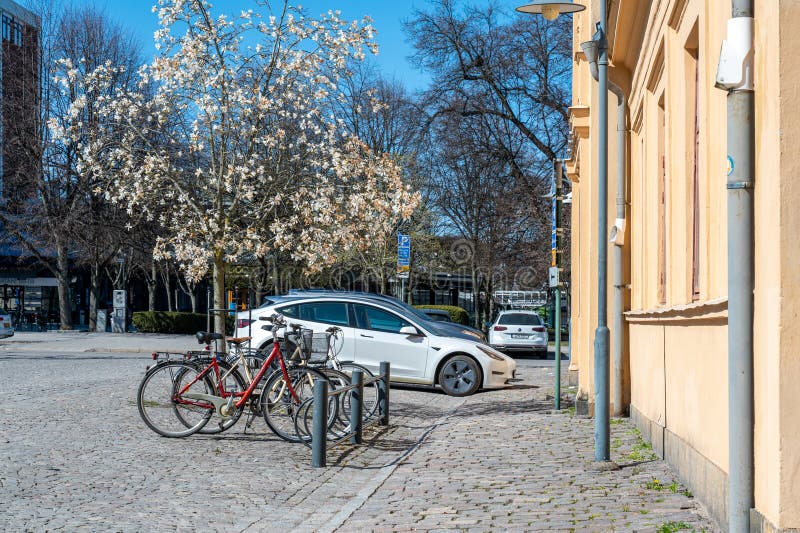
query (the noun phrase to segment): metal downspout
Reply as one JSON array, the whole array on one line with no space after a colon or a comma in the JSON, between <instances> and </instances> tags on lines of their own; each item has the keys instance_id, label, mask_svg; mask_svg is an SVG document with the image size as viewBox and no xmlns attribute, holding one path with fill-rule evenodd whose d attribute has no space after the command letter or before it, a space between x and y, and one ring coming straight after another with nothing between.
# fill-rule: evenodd
<instances>
[{"instance_id":1,"label":"metal downspout","mask_svg":"<svg viewBox=\"0 0 800 533\"><path fill-rule=\"evenodd\" d=\"M726 186L727 194L728 284L728 404L729 408L728 519L729 532L746 533L750 531L750 512L754 505L754 385L753 381L754 269L754 213L755 149L754 38L753 0L732 0L732 16L727 22L727 35L721 50L715 86L727 91L727 138L728 168Z\"/></svg>"},{"instance_id":2,"label":"metal downspout","mask_svg":"<svg viewBox=\"0 0 800 533\"><path fill-rule=\"evenodd\" d=\"M754 505L754 401L753 378L753 302L754 280L754 190L755 169L754 90L730 90L727 99L727 139L728 153L733 163L726 184L728 200L728 287L729 423L729 531L746 533L750 531L750 510ZM732 0L732 18L753 18L753 0Z\"/></svg>"},{"instance_id":3,"label":"metal downspout","mask_svg":"<svg viewBox=\"0 0 800 533\"><path fill-rule=\"evenodd\" d=\"M624 380L623 365L623 335L624 291L626 287L624 280L624 241L626 210L626 153L627 131L627 104L625 94L619 86L609 80L608 87L617 96L617 169L616 216L615 229L610 240L614 244L613 253L613 267L612 271L614 290L612 321L613 340L611 350L614 372L614 382L613 415L619 416L624 414L623 401Z\"/></svg>"}]
</instances>

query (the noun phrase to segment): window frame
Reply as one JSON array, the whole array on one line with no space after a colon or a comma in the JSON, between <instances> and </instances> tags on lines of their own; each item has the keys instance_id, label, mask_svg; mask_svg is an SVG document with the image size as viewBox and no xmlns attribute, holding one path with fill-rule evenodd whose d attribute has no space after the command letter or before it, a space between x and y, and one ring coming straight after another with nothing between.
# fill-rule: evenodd
<instances>
[{"instance_id":1,"label":"window frame","mask_svg":"<svg viewBox=\"0 0 800 533\"><path fill-rule=\"evenodd\" d=\"M353 309L353 314L356 321L356 324L359 329L384 333L403 335L400 331L392 331L371 327L371 325L363 324L359 317L357 310L357 306L361 306L367 309L372 309L393 316L406 325L400 327L400 328L409 326L413 327L419 331L419 329L416 325L406 318L401 316L390 310L364 303L353 303L351 305ZM369 317L365 316L366 320L369 321Z\"/></svg>"}]
</instances>

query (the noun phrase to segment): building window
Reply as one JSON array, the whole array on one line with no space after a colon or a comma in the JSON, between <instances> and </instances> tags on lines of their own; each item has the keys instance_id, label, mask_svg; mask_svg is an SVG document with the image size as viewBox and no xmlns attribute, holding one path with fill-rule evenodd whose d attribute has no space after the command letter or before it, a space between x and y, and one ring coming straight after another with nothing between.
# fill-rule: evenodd
<instances>
[{"instance_id":1,"label":"building window","mask_svg":"<svg viewBox=\"0 0 800 533\"><path fill-rule=\"evenodd\" d=\"M659 281L658 300L661 305L666 305L667 301L667 208L666 204L667 188L666 153L666 119L664 94L662 94L658 102L658 151L659 179L658 188L659 202L658 206L659 220Z\"/></svg>"},{"instance_id":2,"label":"building window","mask_svg":"<svg viewBox=\"0 0 800 533\"><path fill-rule=\"evenodd\" d=\"M690 175L691 183L689 190L691 197L691 202L692 268L691 286L692 294L692 301L700 299L700 206L699 183L699 168L698 164L699 158L700 118L699 99L700 93L699 70L698 26L696 22L691 32L685 46L687 57L687 103L690 109L689 126L692 133L690 151L693 155Z\"/></svg>"},{"instance_id":3,"label":"building window","mask_svg":"<svg viewBox=\"0 0 800 533\"><path fill-rule=\"evenodd\" d=\"M15 45L22 46L23 42L23 27L20 22L7 15L2 15L2 39Z\"/></svg>"}]
</instances>

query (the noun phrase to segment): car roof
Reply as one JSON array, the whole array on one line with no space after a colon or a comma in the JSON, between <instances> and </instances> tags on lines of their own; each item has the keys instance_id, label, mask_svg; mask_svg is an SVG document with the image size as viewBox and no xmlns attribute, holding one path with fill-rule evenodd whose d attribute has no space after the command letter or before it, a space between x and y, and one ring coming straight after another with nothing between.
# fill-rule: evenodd
<instances>
[{"instance_id":1,"label":"car roof","mask_svg":"<svg viewBox=\"0 0 800 533\"><path fill-rule=\"evenodd\" d=\"M420 310L425 313L428 314L436 314L444 316L445 315L450 316L450 314L448 311L440 309L422 308Z\"/></svg>"},{"instance_id":2,"label":"car roof","mask_svg":"<svg viewBox=\"0 0 800 533\"><path fill-rule=\"evenodd\" d=\"M404 305L404 303L392 297L386 295L353 291L313 290L291 290L289 294L284 295L267 297L272 303L262 304L262 308L293 302L314 301L335 298L347 301L370 303L376 305L380 305L400 313L422 325L432 333L447 336L455 336L475 341L474 335L468 338L466 333L457 334L452 331L441 331L446 325L476 331L480 331L472 328L454 323L434 322L431 318L424 316L423 310ZM412 309L418 313L411 313Z\"/></svg>"},{"instance_id":3,"label":"car roof","mask_svg":"<svg viewBox=\"0 0 800 533\"><path fill-rule=\"evenodd\" d=\"M381 295L372 295L368 293L364 293L328 292L324 293L308 292L310 293L282 295L268 298L273 303L268 303L261 306L263 308L288 303L321 300L337 299L354 302L371 303L377 305L382 305L407 314L408 310L398 301L392 298ZM418 319L421 317L414 317Z\"/></svg>"}]
</instances>

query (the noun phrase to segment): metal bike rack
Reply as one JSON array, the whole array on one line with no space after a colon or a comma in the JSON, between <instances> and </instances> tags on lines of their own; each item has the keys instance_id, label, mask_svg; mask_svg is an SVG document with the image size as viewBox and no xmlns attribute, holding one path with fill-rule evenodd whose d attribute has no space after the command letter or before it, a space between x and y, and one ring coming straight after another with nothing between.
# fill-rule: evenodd
<instances>
[{"instance_id":1,"label":"metal bike rack","mask_svg":"<svg viewBox=\"0 0 800 533\"><path fill-rule=\"evenodd\" d=\"M374 424L385 426L389 425L390 367L389 362L380 362L380 375L365 380L361 370L354 370L349 386L329 392L327 382L319 380L314 384L313 397L304 401L298 409L295 416L295 426L298 436L307 441L309 436L312 450L312 467L325 467L328 444L331 440L334 446L347 440L352 444L362 444L364 427ZM329 424L329 401L335 397L338 405L342 404L341 400L348 392L350 396L350 406L348 431L342 432L331 431ZM378 387L378 412L364 418L364 386L374 384ZM301 428L308 430L307 423L309 411L311 411L312 421L310 434L303 434Z\"/></svg>"}]
</instances>

